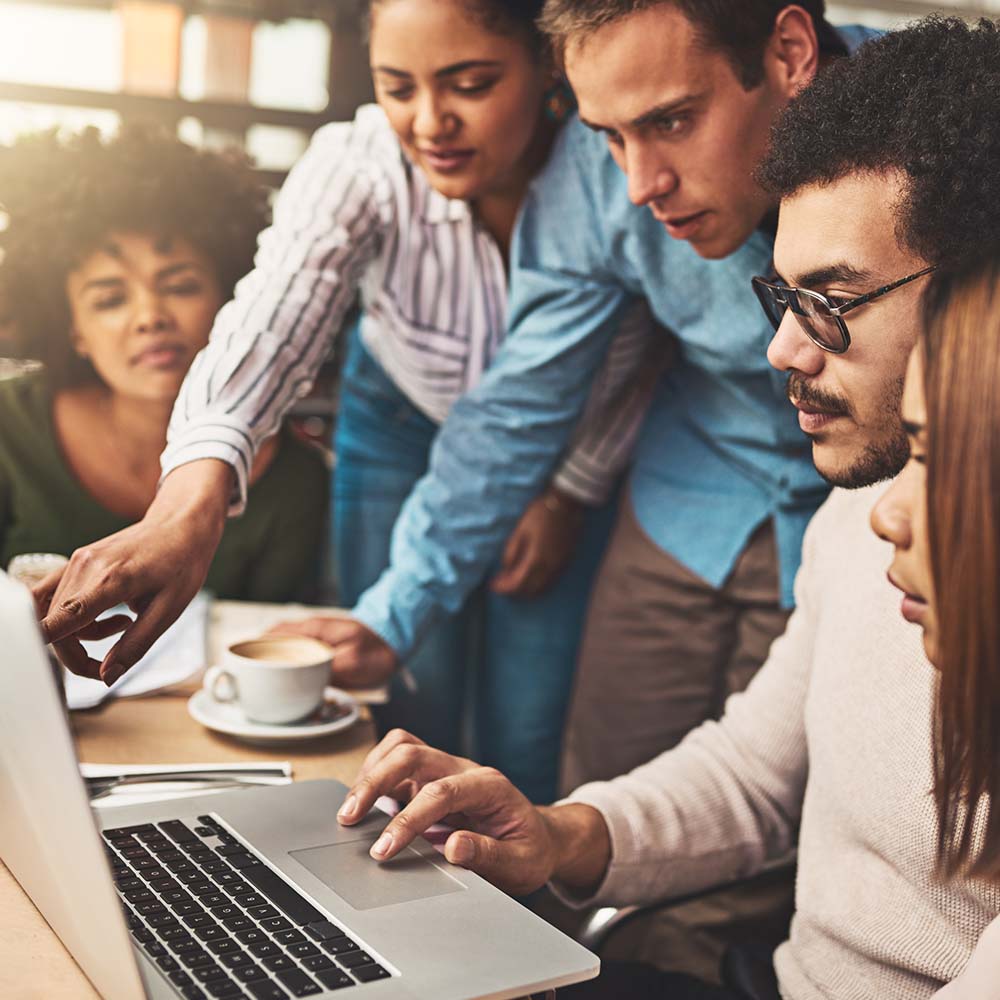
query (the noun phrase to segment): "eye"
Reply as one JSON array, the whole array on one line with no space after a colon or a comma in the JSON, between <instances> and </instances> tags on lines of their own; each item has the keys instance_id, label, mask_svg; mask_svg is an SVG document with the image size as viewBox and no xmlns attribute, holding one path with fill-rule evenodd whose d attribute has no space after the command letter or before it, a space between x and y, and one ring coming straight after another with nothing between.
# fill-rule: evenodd
<instances>
[{"instance_id":1,"label":"eye","mask_svg":"<svg viewBox=\"0 0 1000 1000\"><path fill-rule=\"evenodd\" d=\"M182 296L189 296L199 294L203 289L201 283L195 280L190 280L166 286L164 290L166 294Z\"/></svg>"},{"instance_id":2,"label":"eye","mask_svg":"<svg viewBox=\"0 0 1000 1000\"><path fill-rule=\"evenodd\" d=\"M620 134L616 132L608 130L605 135L608 145L615 148L623 148L624 144L623 140Z\"/></svg>"},{"instance_id":3,"label":"eye","mask_svg":"<svg viewBox=\"0 0 1000 1000\"><path fill-rule=\"evenodd\" d=\"M124 304L125 298L124 294L118 293L98 298L93 303L93 307L97 310L104 311L117 308Z\"/></svg>"},{"instance_id":4,"label":"eye","mask_svg":"<svg viewBox=\"0 0 1000 1000\"><path fill-rule=\"evenodd\" d=\"M658 119L655 123L656 131L662 135L673 136L680 134L688 124L690 120L690 115L686 114L674 114Z\"/></svg>"},{"instance_id":5,"label":"eye","mask_svg":"<svg viewBox=\"0 0 1000 1000\"><path fill-rule=\"evenodd\" d=\"M478 80L460 81L455 84L454 88L457 93L464 95L472 95L484 93L493 88L497 82L497 78L490 78L492 79Z\"/></svg>"}]
</instances>

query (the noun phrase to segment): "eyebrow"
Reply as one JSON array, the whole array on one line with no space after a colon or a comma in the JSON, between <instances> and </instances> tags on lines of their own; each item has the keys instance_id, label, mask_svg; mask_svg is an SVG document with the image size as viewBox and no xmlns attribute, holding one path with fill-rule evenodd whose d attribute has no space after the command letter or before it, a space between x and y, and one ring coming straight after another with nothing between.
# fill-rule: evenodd
<instances>
[{"instance_id":1,"label":"eyebrow","mask_svg":"<svg viewBox=\"0 0 1000 1000\"><path fill-rule=\"evenodd\" d=\"M156 281L162 281L170 278L183 271L190 270L201 272L202 268L195 261L184 261L169 265L156 272L154 277ZM125 281L121 276L96 278L85 283L82 287L81 292L91 290L104 290L121 285Z\"/></svg>"},{"instance_id":2,"label":"eyebrow","mask_svg":"<svg viewBox=\"0 0 1000 1000\"><path fill-rule=\"evenodd\" d=\"M458 63L452 64L435 71L434 76L439 78L457 74L471 69L498 68L502 65L498 60L467 60ZM414 74L389 66L378 65L371 68L373 72L383 73L401 79L411 79Z\"/></svg>"},{"instance_id":3,"label":"eyebrow","mask_svg":"<svg viewBox=\"0 0 1000 1000\"><path fill-rule=\"evenodd\" d=\"M633 129L640 129L679 112L686 107L703 99L704 92L687 94L677 99L654 106L627 122L626 126ZM610 126L601 125L589 121L581 115L580 122L593 131L604 132L611 130Z\"/></svg>"},{"instance_id":4,"label":"eyebrow","mask_svg":"<svg viewBox=\"0 0 1000 1000\"><path fill-rule=\"evenodd\" d=\"M819 285L834 283L859 284L861 285L878 283L878 276L873 272L865 268L860 268L845 262L839 262L830 265L814 269L803 274L794 282L795 285L806 288L812 288Z\"/></svg>"}]
</instances>

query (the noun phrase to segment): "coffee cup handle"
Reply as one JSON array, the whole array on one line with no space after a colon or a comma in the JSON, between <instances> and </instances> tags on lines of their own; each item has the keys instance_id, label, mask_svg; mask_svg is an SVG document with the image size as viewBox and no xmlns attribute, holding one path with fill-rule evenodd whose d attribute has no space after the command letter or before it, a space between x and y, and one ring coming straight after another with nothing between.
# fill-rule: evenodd
<instances>
[{"instance_id":1,"label":"coffee cup handle","mask_svg":"<svg viewBox=\"0 0 1000 1000\"><path fill-rule=\"evenodd\" d=\"M212 698L221 703L228 703L234 701L238 698L236 680L231 671L219 666L212 666L207 671L202 685Z\"/></svg>"}]
</instances>

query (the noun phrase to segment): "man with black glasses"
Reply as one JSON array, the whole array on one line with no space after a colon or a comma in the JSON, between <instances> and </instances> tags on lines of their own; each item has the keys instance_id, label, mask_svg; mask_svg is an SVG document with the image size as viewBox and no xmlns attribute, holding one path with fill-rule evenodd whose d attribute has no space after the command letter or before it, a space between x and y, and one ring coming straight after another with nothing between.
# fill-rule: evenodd
<instances>
[{"instance_id":1,"label":"man with black glasses","mask_svg":"<svg viewBox=\"0 0 1000 1000\"><path fill-rule=\"evenodd\" d=\"M381 793L406 791L411 800L371 850L377 860L393 857L419 832L446 816L463 818L445 845L445 856L516 893L548 882L577 904L623 905L649 902L749 874L798 844L797 910L789 940L775 952L772 984L748 995L642 967L607 964L600 980L565 991L567 997L696 998L783 1000L926 1000L947 982L949 1000L977 1000L960 977L981 933L1000 912L1000 891L983 880L938 878L931 745L934 670L925 658L919 630L898 615L898 594L884 576L892 548L872 535L867 518L883 482L897 473L908 455L898 406L905 366L918 329L921 293L931 268L968 265L1000 231L1000 135L994 104L1000 91L1000 29L932 18L873 43L821 76L781 117L759 177L781 201L773 270L755 285L775 330L768 359L788 375L787 390L820 472L838 486L808 527L796 588L797 610L748 690L729 699L723 718L696 729L679 747L612 781L586 784L557 806L534 809L502 776L394 733L372 752L340 818L355 823Z\"/></svg>"}]
</instances>

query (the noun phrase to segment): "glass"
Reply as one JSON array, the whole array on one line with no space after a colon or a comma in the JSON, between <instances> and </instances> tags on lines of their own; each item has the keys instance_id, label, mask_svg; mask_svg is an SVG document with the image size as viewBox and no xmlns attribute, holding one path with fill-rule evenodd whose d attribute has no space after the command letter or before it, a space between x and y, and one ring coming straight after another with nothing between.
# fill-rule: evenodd
<instances>
[{"instance_id":1,"label":"glass","mask_svg":"<svg viewBox=\"0 0 1000 1000\"><path fill-rule=\"evenodd\" d=\"M801 327L813 343L828 353L843 354L848 350L851 342L849 330L843 318L844 314L857 307L870 302L935 270L935 266L930 266L863 295L850 299L833 299L809 289L790 286L778 281L769 281L761 277L752 277L752 286L765 313L776 331L787 309L791 309Z\"/></svg>"}]
</instances>

